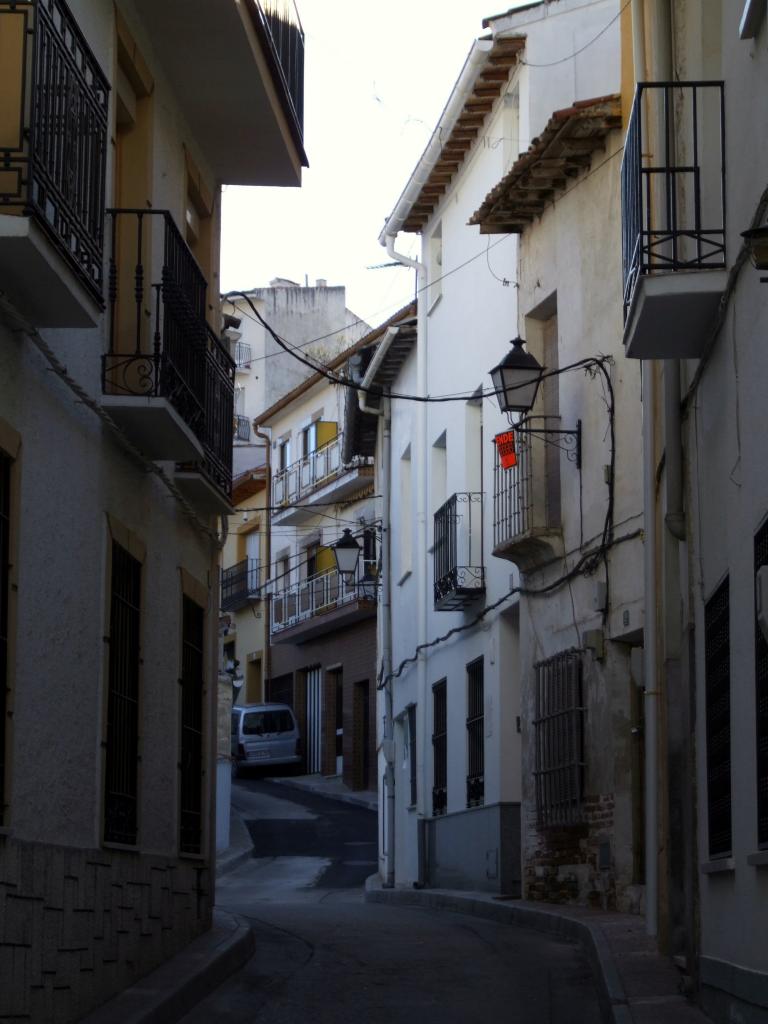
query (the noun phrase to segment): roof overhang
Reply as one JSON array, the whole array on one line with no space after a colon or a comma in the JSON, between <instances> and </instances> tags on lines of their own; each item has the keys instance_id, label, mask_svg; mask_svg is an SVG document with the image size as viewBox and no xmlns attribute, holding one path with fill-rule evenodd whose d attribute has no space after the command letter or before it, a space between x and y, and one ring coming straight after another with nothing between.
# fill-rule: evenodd
<instances>
[{"instance_id":1,"label":"roof overhang","mask_svg":"<svg viewBox=\"0 0 768 1024\"><path fill-rule=\"evenodd\" d=\"M257 0L134 0L135 9L152 41L155 56L175 94L192 133L202 149L218 181L239 185L300 185L302 166L308 166L302 142L302 132L281 73L277 72Z\"/></svg>"},{"instance_id":2,"label":"roof overhang","mask_svg":"<svg viewBox=\"0 0 768 1024\"><path fill-rule=\"evenodd\" d=\"M558 193L567 188L568 184L590 166L595 152L604 150L606 135L622 126L620 96L613 95L576 102L573 106L553 113L540 136L533 140L527 152L523 153L509 171L487 196L483 203L468 221L469 225L479 225L481 234L507 233L522 233L527 225L542 214Z\"/></svg>"},{"instance_id":3,"label":"roof overhang","mask_svg":"<svg viewBox=\"0 0 768 1024\"><path fill-rule=\"evenodd\" d=\"M392 386L408 356L414 348L417 338L417 321L412 315L402 319L398 324L390 324L381 338L369 349L371 356L361 382L368 389L364 393L365 410L361 407L357 392L349 389L345 411L343 460L349 462L355 457L371 457L375 455L381 395L376 393L379 388L384 393Z\"/></svg>"},{"instance_id":4,"label":"roof overhang","mask_svg":"<svg viewBox=\"0 0 768 1024\"><path fill-rule=\"evenodd\" d=\"M399 231L420 232L449 188L473 144L481 133L487 117L496 102L505 91L511 70L517 63L519 53L525 46L525 36L511 36L494 39L479 39L475 41L444 110L425 150L380 235L380 242L385 245L385 236L395 236Z\"/></svg>"}]
</instances>

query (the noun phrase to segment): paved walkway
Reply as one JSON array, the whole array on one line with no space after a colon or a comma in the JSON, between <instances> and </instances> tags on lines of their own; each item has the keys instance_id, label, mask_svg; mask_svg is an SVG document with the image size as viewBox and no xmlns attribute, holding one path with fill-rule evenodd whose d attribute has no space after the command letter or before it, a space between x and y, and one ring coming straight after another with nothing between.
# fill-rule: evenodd
<instances>
[{"instance_id":1,"label":"paved walkway","mask_svg":"<svg viewBox=\"0 0 768 1024\"><path fill-rule=\"evenodd\" d=\"M441 890L383 889L378 875L372 875L366 886L366 901L436 909L536 928L556 937L578 942L586 953L601 990L603 1019L611 1024L711 1024L710 1019L681 995L680 975L645 934L643 918L591 909L498 898L488 893ZM172 1024L222 982L225 977L246 962L253 951L253 934L236 916L216 910L213 930L152 974L89 1017L86 1024ZM233 791L230 847L217 856L217 877L230 872L252 856L251 836L242 819L249 815L249 795L239 787ZM350 792L339 779L314 775L273 779L269 781L377 810L376 792Z\"/></svg>"}]
</instances>

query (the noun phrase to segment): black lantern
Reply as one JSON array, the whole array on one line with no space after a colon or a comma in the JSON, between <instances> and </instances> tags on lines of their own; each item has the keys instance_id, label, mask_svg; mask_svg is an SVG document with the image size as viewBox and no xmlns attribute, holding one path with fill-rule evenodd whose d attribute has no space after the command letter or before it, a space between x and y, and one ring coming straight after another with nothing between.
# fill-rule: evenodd
<instances>
[{"instance_id":1,"label":"black lantern","mask_svg":"<svg viewBox=\"0 0 768 1024\"><path fill-rule=\"evenodd\" d=\"M751 261L756 269L763 271L768 270L768 224L742 232L742 235L748 248ZM768 282L768 278L761 278L761 281Z\"/></svg>"},{"instance_id":2,"label":"black lantern","mask_svg":"<svg viewBox=\"0 0 768 1024\"><path fill-rule=\"evenodd\" d=\"M531 353L525 351L523 339L519 337L511 341L512 349L490 373L501 411L505 413L515 412L524 414L528 412L534 404L543 372L543 368Z\"/></svg>"},{"instance_id":3,"label":"black lantern","mask_svg":"<svg viewBox=\"0 0 768 1024\"><path fill-rule=\"evenodd\" d=\"M351 576L355 573L361 548L358 542L352 535L350 529L345 528L342 536L332 548L333 549L338 571L343 575Z\"/></svg>"}]
</instances>

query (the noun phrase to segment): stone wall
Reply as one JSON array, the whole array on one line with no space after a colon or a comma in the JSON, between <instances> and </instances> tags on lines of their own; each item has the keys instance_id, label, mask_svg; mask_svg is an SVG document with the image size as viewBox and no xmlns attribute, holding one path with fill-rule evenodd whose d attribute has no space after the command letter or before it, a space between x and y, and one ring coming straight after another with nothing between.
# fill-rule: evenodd
<instances>
[{"instance_id":1,"label":"stone wall","mask_svg":"<svg viewBox=\"0 0 768 1024\"><path fill-rule=\"evenodd\" d=\"M86 850L18 841L0 836L0 1024L22 1021L67 1024L78 1019L159 965L210 926L212 891L208 865L201 860L177 860L109 849Z\"/></svg>"}]
</instances>

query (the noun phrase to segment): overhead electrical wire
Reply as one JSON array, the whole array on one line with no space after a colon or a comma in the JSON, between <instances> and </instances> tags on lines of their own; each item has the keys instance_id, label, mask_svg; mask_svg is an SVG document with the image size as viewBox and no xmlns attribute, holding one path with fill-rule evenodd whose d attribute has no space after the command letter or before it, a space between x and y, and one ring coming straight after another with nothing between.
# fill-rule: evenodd
<instances>
[{"instance_id":1,"label":"overhead electrical wire","mask_svg":"<svg viewBox=\"0 0 768 1024\"><path fill-rule=\"evenodd\" d=\"M255 308L245 292L230 292L229 295L237 294L243 297L250 305L259 321L274 339L286 352L318 374L332 382L357 392L361 391L379 397L386 397L391 400L410 401L417 403L439 403L476 401L481 398L497 396L498 392L493 388L485 390L456 394L435 396L427 395L417 395L393 392L381 387L366 386L341 376L327 368L324 364L316 364L299 354L279 337L267 322ZM574 369L585 368L600 361L600 357L589 357L551 371L544 370L541 376L542 381ZM521 383L520 388L528 386Z\"/></svg>"},{"instance_id":2,"label":"overhead electrical wire","mask_svg":"<svg viewBox=\"0 0 768 1024\"><path fill-rule=\"evenodd\" d=\"M626 0L626 1L615 16L591 39L581 47L572 53L556 60L544 63L532 63L522 58L517 59L519 63L532 68L541 69L553 67L573 59L590 47L620 18L623 13L631 4L633 0Z\"/></svg>"}]
</instances>

